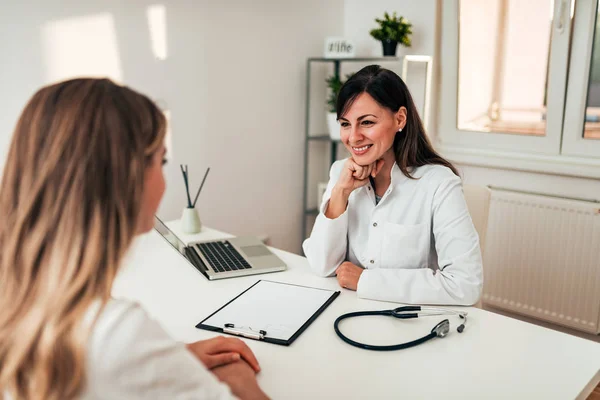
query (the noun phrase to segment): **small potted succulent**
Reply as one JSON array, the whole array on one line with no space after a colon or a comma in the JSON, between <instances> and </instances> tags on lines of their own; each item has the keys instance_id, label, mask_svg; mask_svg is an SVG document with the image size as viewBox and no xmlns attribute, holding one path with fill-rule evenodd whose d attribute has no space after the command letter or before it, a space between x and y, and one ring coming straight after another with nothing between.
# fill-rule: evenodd
<instances>
[{"instance_id":1,"label":"small potted succulent","mask_svg":"<svg viewBox=\"0 0 600 400\"><path fill-rule=\"evenodd\" d=\"M338 95L341 88L344 83L339 76L329 76L326 80L327 86L329 90L329 94L327 98L327 123L330 136L333 140L340 140L340 129L339 124L337 120L336 105ZM346 80L350 78L353 74L346 75Z\"/></svg>"},{"instance_id":2,"label":"small potted succulent","mask_svg":"<svg viewBox=\"0 0 600 400\"><path fill-rule=\"evenodd\" d=\"M412 24L405 18L401 16L398 17L396 12L391 16L385 11L383 19L376 18L375 21L379 24L379 28L370 30L370 35L375 39L381 41L383 49L384 56L395 56L396 54L397 45L400 44L406 47L410 47L411 45Z\"/></svg>"}]
</instances>

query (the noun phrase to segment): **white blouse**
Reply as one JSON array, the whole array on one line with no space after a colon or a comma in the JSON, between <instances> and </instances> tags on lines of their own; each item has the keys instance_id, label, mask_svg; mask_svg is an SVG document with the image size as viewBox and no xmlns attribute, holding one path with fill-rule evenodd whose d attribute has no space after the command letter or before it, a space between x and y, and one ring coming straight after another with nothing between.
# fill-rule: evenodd
<instances>
[{"instance_id":1,"label":"white blouse","mask_svg":"<svg viewBox=\"0 0 600 400\"><path fill-rule=\"evenodd\" d=\"M331 168L328 186L310 237L302 245L311 267L319 276L333 276L337 267L346 260L365 269L359 279L357 291L359 297L410 304L471 305L476 303L480 297L483 283L482 260L478 236L471 219L462 190L461 180L449 168L439 165L427 165L413 169L412 175L418 179L408 179L395 163L392 169L390 186L376 206L374 189L369 184L353 191L349 198L346 211L336 219L329 219L324 215L334 186L337 182L345 160L334 162Z\"/></svg>"},{"instance_id":2,"label":"white blouse","mask_svg":"<svg viewBox=\"0 0 600 400\"><path fill-rule=\"evenodd\" d=\"M138 304L124 300L111 300L106 306L93 328L92 334L88 344L86 387L81 395L82 399L228 399L234 398L229 388L218 380L183 344L172 339L156 321L152 320ZM96 314L99 302L87 314L91 321Z\"/></svg>"}]
</instances>

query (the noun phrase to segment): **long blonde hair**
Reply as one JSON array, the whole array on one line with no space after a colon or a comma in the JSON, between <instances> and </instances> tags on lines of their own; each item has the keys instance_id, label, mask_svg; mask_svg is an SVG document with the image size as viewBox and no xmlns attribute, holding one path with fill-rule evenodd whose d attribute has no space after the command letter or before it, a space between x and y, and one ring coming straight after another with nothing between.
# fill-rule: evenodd
<instances>
[{"instance_id":1,"label":"long blonde hair","mask_svg":"<svg viewBox=\"0 0 600 400\"><path fill-rule=\"evenodd\" d=\"M119 86L106 79L74 79L42 88L31 98L18 121L7 158L0 189L0 399L7 394L14 399L70 399L76 397L85 386L85 354L91 326L85 324L86 314L94 302L106 303L121 260L137 231L146 168L155 152L161 147L166 129L164 115L150 99L126 87Z\"/></svg>"}]
</instances>

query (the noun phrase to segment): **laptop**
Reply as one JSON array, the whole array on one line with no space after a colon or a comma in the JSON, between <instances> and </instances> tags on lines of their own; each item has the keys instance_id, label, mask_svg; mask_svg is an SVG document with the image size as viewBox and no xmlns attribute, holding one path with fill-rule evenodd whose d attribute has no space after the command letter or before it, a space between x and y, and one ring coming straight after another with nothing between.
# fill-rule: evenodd
<instances>
[{"instance_id":1,"label":"laptop","mask_svg":"<svg viewBox=\"0 0 600 400\"><path fill-rule=\"evenodd\" d=\"M214 280L282 271L286 269L286 264L268 249L259 239L252 237L239 237L224 239L194 242L187 245L155 215L155 230L180 253L200 272L210 280Z\"/></svg>"}]
</instances>

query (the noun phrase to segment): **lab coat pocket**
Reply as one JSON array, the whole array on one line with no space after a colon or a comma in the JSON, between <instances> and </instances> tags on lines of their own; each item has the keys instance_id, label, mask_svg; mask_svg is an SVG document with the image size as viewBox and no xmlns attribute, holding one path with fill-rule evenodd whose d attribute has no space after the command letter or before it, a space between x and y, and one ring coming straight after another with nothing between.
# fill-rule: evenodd
<instances>
[{"instance_id":1,"label":"lab coat pocket","mask_svg":"<svg viewBox=\"0 0 600 400\"><path fill-rule=\"evenodd\" d=\"M420 268L427 264L428 244L430 236L427 228L427 224L404 225L387 222L385 225L384 236L382 243L381 258L381 268Z\"/></svg>"}]
</instances>

